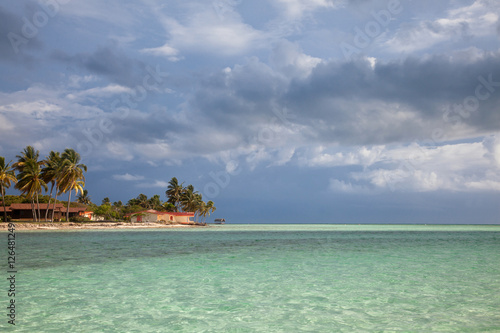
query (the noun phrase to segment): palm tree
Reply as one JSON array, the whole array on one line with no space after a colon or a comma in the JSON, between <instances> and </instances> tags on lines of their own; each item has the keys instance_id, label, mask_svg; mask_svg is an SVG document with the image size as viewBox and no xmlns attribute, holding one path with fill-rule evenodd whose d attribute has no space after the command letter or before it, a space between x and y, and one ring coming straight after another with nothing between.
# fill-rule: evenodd
<instances>
[{"instance_id":1,"label":"palm tree","mask_svg":"<svg viewBox=\"0 0 500 333\"><path fill-rule=\"evenodd\" d=\"M147 197L147 195L140 193L137 198L138 205L146 209L150 208L150 203Z\"/></svg>"},{"instance_id":2,"label":"palm tree","mask_svg":"<svg viewBox=\"0 0 500 333\"><path fill-rule=\"evenodd\" d=\"M163 208L162 203L160 199L160 195L155 195L149 199L149 206L153 209L158 210L162 210Z\"/></svg>"},{"instance_id":3,"label":"palm tree","mask_svg":"<svg viewBox=\"0 0 500 333\"><path fill-rule=\"evenodd\" d=\"M197 200L196 213L195 211L196 222L198 222L198 218L206 216L205 215L206 208L206 204L205 202L201 200L201 194L198 201Z\"/></svg>"},{"instance_id":4,"label":"palm tree","mask_svg":"<svg viewBox=\"0 0 500 333\"><path fill-rule=\"evenodd\" d=\"M88 194L88 192L87 190L83 190L81 194L79 195L77 200L78 202L86 205L90 205L92 202L91 203L91 198Z\"/></svg>"},{"instance_id":5,"label":"palm tree","mask_svg":"<svg viewBox=\"0 0 500 333\"><path fill-rule=\"evenodd\" d=\"M56 155L53 159L52 163L55 170L55 190L56 188L54 201L51 218L51 222L55 221L54 220L54 216L57 202L57 196L62 192L61 185L61 180L63 175L65 163L65 161L59 153L56 153Z\"/></svg>"},{"instance_id":6,"label":"palm tree","mask_svg":"<svg viewBox=\"0 0 500 333\"><path fill-rule=\"evenodd\" d=\"M36 148L31 146L27 146L21 154L22 155L16 155L16 158L18 158L18 161L11 166L18 171L22 171L23 168L27 161L32 160L36 161L39 165L43 165L45 161L38 161L39 157L39 151L34 149Z\"/></svg>"},{"instance_id":7,"label":"palm tree","mask_svg":"<svg viewBox=\"0 0 500 333\"><path fill-rule=\"evenodd\" d=\"M11 166L19 172L23 172L24 168L29 164L35 163L40 167L46 162L38 160L40 155L38 150L31 146L27 146L20 155L15 155L18 161ZM38 196L39 192L35 193L30 193L34 196L31 197L32 210L34 219L36 220L36 213L34 200L36 196L37 201L38 215L40 215L40 211L38 201ZM30 165L31 170L28 170L28 173L34 172L35 167L32 165ZM19 173L18 176L19 178Z\"/></svg>"},{"instance_id":8,"label":"palm tree","mask_svg":"<svg viewBox=\"0 0 500 333\"><path fill-rule=\"evenodd\" d=\"M174 177L169 181L169 185L166 192L166 195L168 198L167 202L171 203L176 207L176 211L182 211L182 208L181 197L185 189L184 189L182 185L183 183L179 184L177 179L178 178Z\"/></svg>"},{"instance_id":9,"label":"palm tree","mask_svg":"<svg viewBox=\"0 0 500 333\"><path fill-rule=\"evenodd\" d=\"M181 194L180 201L181 206L180 206L183 211L194 211L195 204L197 200L196 194L198 193L194 191L194 187L192 185L188 185Z\"/></svg>"},{"instance_id":10,"label":"palm tree","mask_svg":"<svg viewBox=\"0 0 500 333\"><path fill-rule=\"evenodd\" d=\"M210 200L204 205L203 210L201 213L204 219L203 222L207 221L206 220L207 215L208 216L216 210L216 208L214 205L213 201Z\"/></svg>"},{"instance_id":11,"label":"palm tree","mask_svg":"<svg viewBox=\"0 0 500 333\"><path fill-rule=\"evenodd\" d=\"M203 211L206 204L205 203L202 199L202 195L200 193L196 192L195 193L195 200L193 204L192 211L196 212L195 213L195 218L196 222L198 222L198 218L201 216L201 212Z\"/></svg>"},{"instance_id":12,"label":"palm tree","mask_svg":"<svg viewBox=\"0 0 500 333\"><path fill-rule=\"evenodd\" d=\"M51 202L54 186L56 189L56 196L55 201L57 201L57 191L58 187L57 184L60 177L61 163L61 157L59 152L51 151L44 161L45 165L42 171L42 179L48 184L50 181L51 185L49 200L45 216L45 221L47 221L49 211L49 207ZM54 203L54 208L52 214L52 220L53 222L53 217L56 203Z\"/></svg>"},{"instance_id":13,"label":"palm tree","mask_svg":"<svg viewBox=\"0 0 500 333\"><path fill-rule=\"evenodd\" d=\"M22 170L17 176L18 182L15 187L19 189L22 193L27 195L31 200L33 209L33 213L34 221L38 221L40 216L39 202L38 198L43 188L46 192L48 189L46 183L42 180L40 164L35 160L26 160L23 165ZM38 209L38 216L36 210L34 210L34 207L35 197Z\"/></svg>"},{"instance_id":14,"label":"palm tree","mask_svg":"<svg viewBox=\"0 0 500 333\"><path fill-rule=\"evenodd\" d=\"M84 171L87 172L87 166L79 163L80 161L80 156L75 150L71 149L65 149L62 155L63 163L61 172L60 187L60 192L69 192L68 201L67 205L66 220L69 221L69 211L71 199L71 191L75 190L77 195L79 192L83 192L85 178L83 174Z\"/></svg>"},{"instance_id":15,"label":"palm tree","mask_svg":"<svg viewBox=\"0 0 500 333\"><path fill-rule=\"evenodd\" d=\"M4 211L4 222L7 222L7 216L5 202L5 189L10 187L11 183L12 182L16 183L17 179L15 175L15 172L11 166L9 165L10 163L5 164L5 158L1 156L0 157L0 190L2 198L3 205Z\"/></svg>"},{"instance_id":16,"label":"palm tree","mask_svg":"<svg viewBox=\"0 0 500 333\"><path fill-rule=\"evenodd\" d=\"M181 206L184 211L193 212L195 213L195 220L197 221L200 214L205 204L202 199L202 195L199 192L195 191L193 185L188 185L184 190L181 196L181 201L182 206Z\"/></svg>"},{"instance_id":17,"label":"palm tree","mask_svg":"<svg viewBox=\"0 0 500 333\"><path fill-rule=\"evenodd\" d=\"M77 180L74 185L72 189L75 190L75 196L77 196L77 198L81 197L86 190L84 190L85 182L82 180ZM68 210L68 215L69 213L69 208ZM86 196L89 198L91 198L87 196L89 195Z\"/></svg>"}]
</instances>

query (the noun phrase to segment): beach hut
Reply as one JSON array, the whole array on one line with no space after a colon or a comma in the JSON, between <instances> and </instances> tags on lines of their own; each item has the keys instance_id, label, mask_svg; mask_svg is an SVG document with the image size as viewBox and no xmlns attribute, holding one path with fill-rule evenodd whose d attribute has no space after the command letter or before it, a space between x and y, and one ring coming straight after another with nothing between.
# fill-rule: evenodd
<instances>
[{"instance_id":1,"label":"beach hut","mask_svg":"<svg viewBox=\"0 0 500 333\"><path fill-rule=\"evenodd\" d=\"M160 221L177 223L184 224L189 224L194 222L194 212L160 212L158 219Z\"/></svg>"},{"instance_id":2,"label":"beach hut","mask_svg":"<svg viewBox=\"0 0 500 333\"><path fill-rule=\"evenodd\" d=\"M183 224L187 224L194 223L194 212L162 212L150 209L152 210L147 210L126 215L131 217L131 222L166 222Z\"/></svg>"},{"instance_id":3,"label":"beach hut","mask_svg":"<svg viewBox=\"0 0 500 333\"><path fill-rule=\"evenodd\" d=\"M131 222L140 222L138 223L145 222L157 222L158 220L158 211L151 209L152 210L147 210L134 213L129 215L131 218Z\"/></svg>"}]
</instances>

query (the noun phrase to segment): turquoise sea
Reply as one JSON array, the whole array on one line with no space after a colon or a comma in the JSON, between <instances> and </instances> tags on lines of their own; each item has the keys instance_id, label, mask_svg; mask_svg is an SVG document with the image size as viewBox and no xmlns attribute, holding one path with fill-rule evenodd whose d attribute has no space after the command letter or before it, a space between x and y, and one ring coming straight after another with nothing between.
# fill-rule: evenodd
<instances>
[{"instance_id":1,"label":"turquoise sea","mask_svg":"<svg viewBox=\"0 0 500 333\"><path fill-rule=\"evenodd\" d=\"M363 332L500 332L500 226L372 225L224 225L193 229L169 229L57 231L18 231L16 241L17 259L16 290L16 327L7 324L8 286L6 268L3 274L1 331L32 332ZM7 233L0 233L7 248Z\"/></svg>"}]
</instances>

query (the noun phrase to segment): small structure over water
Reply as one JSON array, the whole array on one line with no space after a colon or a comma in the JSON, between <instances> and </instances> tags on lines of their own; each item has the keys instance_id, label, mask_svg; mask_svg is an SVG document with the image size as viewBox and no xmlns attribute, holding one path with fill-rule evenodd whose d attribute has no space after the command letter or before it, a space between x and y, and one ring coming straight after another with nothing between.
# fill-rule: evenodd
<instances>
[{"instance_id":1,"label":"small structure over water","mask_svg":"<svg viewBox=\"0 0 500 333\"><path fill-rule=\"evenodd\" d=\"M216 224L225 224L225 222L226 222L224 218L217 218L219 219L215 219L214 222Z\"/></svg>"}]
</instances>

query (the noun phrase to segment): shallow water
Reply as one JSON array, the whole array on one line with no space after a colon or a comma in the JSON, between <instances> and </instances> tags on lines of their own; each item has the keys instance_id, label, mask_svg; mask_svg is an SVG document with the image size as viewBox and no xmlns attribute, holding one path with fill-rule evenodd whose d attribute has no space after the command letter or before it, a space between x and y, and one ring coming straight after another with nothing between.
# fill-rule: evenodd
<instances>
[{"instance_id":1,"label":"shallow water","mask_svg":"<svg viewBox=\"0 0 500 333\"><path fill-rule=\"evenodd\" d=\"M225 225L202 229L180 229L17 232L17 257L16 294L17 314L15 331L26 332L349 332L398 331L413 332L432 331L455 332L500 331L500 226L316 225ZM0 328L11 328L3 318ZM1 298L3 304L8 304L5 291Z\"/></svg>"}]
</instances>

